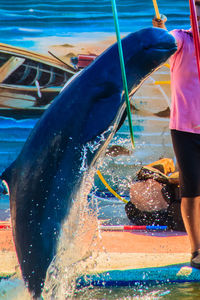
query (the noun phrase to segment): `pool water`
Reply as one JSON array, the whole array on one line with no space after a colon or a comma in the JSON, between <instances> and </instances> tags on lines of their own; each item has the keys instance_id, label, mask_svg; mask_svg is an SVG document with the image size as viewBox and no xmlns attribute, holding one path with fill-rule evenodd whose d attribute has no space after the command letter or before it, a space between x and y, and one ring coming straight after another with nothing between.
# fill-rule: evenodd
<instances>
[{"instance_id":1,"label":"pool water","mask_svg":"<svg viewBox=\"0 0 200 300\"><path fill-rule=\"evenodd\" d=\"M200 299L200 284L196 282L190 283L182 283L166 284L154 286L142 285L138 285L131 287L124 287L100 288L96 288L84 289L77 291L74 298L77 299L119 299L161 299L188 299L186 300L195 299Z\"/></svg>"},{"instance_id":2,"label":"pool water","mask_svg":"<svg viewBox=\"0 0 200 300\"><path fill-rule=\"evenodd\" d=\"M152 299L156 300L159 299L167 299L180 300L185 299L189 300L200 299L200 286L199 282L192 282L188 283L174 283L154 285L146 285L136 284L131 287L108 287L110 288L102 287L86 287L76 290L73 299L93 300L98 299L107 299L105 300L122 299L126 300L137 299L145 300ZM0 285L0 300L28 300L29 296L23 292L23 285L21 281L17 279L9 280L1 280Z\"/></svg>"}]
</instances>

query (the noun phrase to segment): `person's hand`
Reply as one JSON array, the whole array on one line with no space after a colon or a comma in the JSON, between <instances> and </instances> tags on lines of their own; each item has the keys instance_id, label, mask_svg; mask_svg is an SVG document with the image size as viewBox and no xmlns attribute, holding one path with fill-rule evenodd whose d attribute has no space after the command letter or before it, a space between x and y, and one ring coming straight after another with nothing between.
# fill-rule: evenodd
<instances>
[{"instance_id":1,"label":"person's hand","mask_svg":"<svg viewBox=\"0 0 200 300\"><path fill-rule=\"evenodd\" d=\"M155 16L152 20L153 27L156 27L166 29L165 22L167 21L167 17L164 15L160 15L161 18L159 19L158 20Z\"/></svg>"}]
</instances>

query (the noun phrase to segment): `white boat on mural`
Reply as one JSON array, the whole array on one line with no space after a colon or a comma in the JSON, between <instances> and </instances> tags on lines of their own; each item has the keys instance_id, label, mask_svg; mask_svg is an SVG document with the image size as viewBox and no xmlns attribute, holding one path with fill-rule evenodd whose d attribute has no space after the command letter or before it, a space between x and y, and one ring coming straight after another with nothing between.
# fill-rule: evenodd
<instances>
[{"instance_id":1,"label":"white boat on mural","mask_svg":"<svg viewBox=\"0 0 200 300\"><path fill-rule=\"evenodd\" d=\"M10 45L0 43L0 115L9 116L20 116L29 114L30 116L39 115L44 111L60 91L66 82L75 74L75 70L70 66L59 60L53 57Z\"/></svg>"}]
</instances>

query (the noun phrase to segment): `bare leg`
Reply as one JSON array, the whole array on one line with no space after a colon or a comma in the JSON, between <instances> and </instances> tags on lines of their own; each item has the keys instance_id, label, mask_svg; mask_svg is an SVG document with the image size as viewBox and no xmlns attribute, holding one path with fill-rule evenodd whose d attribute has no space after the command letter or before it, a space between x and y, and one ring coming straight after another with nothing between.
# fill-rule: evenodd
<instances>
[{"instance_id":1,"label":"bare leg","mask_svg":"<svg viewBox=\"0 0 200 300\"><path fill-rule=\"evenodd\" d=\"M184 224L190 241L191 247L191 252L197 251L200 247L200 195L199 197L189 198L184 197L181 201L181 211Z\"/></svg>"}]
</instances>

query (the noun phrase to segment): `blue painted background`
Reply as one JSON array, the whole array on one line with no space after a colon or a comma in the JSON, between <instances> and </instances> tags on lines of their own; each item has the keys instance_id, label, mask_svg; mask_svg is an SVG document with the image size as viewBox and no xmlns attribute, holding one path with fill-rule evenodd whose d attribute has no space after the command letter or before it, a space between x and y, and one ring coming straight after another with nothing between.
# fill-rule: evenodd
<instances>
[{"instance_id":1,"label":"blue painted background","mask_svg":"<svg viewBox=\"0 0 200 300\"><path fill-rule=\"evenodd\" d=\"M55 1L51 0L0 0L0 30L1 42L26 47L37 48L40 40L46 37L56 38L76 36L79 39L84 37L88 38L88 32L92 33L99 32L99 35L114 32L114 27L111 6L111 1L107 0L78 0L73 1L69 0L59 0ZM146 27L151 26L151 20L154 13L154 8L151 0L142 0L138 1L130 0L116 0L119 18L120 28L121 32L125 33L137 30ZM188 0L178 0L174 1L170 0L158 0L159 11L168 17L167 26L169 30L176 28L187 28L189 25L189 9Z\"/></svg>"}]
</instances>

